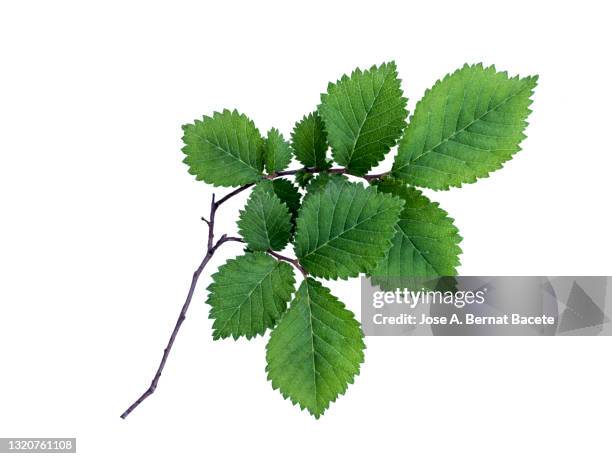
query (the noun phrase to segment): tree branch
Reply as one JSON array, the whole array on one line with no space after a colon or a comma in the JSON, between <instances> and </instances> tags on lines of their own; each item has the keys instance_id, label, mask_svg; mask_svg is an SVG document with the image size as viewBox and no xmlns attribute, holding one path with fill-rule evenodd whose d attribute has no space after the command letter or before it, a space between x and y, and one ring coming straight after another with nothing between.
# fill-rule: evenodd
<instances>
[{"instance_id":1,"label":"tree branch","mask_svg":"<svg viewBox=\"0 0 612 459\"><path fill-rule=\"evenodd\" d=\"M124 419L146 399L155 392L167 360L182 324L186 317L187 312L191 303L194 291L200 276L203 270L219 247L226 242L236 240L239 238L229 237L225 234L220 237L215 243L214 240L214 228L216 212L220 205L232 197L251 186L252 185L246 185L231 192L218 201L215 201L215 195L212 196L210 214L208 219L203 219L208 225L207 251L203 259L198 267L193 274L187 297L183 305L169 340L163 353L161 361L150 385L144 393L120 415Z\"/></svg>"},{"instance_id":2,"label":"tree branch","mask_svg":"<svg viewBox=\"0 0 612 459\"><path fill-rule=\"evenodd\" d=\"M304 277L308 277L308 272L300 265L298 260L287 257L280 254L271 250L268 250L267 253L276 258L283 261L290 263L300 271Z\"/></svg>"},{"instance_id":3,"label":"tree branch","mask_svg":"<svg viewBox=\"0 0 612 459\"><path fill-rule=\"evenodd\" d=\"M249 184L247 184L240 187L234 190L226 195L218 201L215 204L214 200L214 196L213 199L213 205L217 208L223 204L226 201L236 195L249 188L255 184L253 183Z\"/></svg>"},{"instance_id":4,"label":"tree branch","mask_svg":"<svg viewBox=\"0 0 612 459\"><path fill-rule=\"evenodd\" d=\"M218 248L223 244L230 241L244 242L240 237L230 237L224 234L214 243L214 228L217 209L224 203L231 198L254 185L252 182L235 189L216 202L214 193L211 202L209 218L201 218L208 226L207 249L205 256L193 274L187 296L165 349L154 377L146 391L121 414L121 418L125 418L155 391L176 338L188 311L197 283L202 272ZM271 179L284 176L294 175L301 171L316 173L325 172L333 174L353 175L371 182L386 176L389 172L361 176L351 173L345 168L333 168L325 170L308 167L278 172L264 176L264 178ZM300 265L298 260L287 257L268 249L270 255L280 260L290 263L306 277L309 273Z\"/></svg>"},{"instance_id":5,"label":"tree branch","mask_svg":"<svg viewBox=\"0 0 612 459\"><path fill-rule=\"evenodd\" d=\"M277 172L264 176L268 179L273 179L279 177L293 175L303 171L305 172L316 173L326 172L331 174L346 175L350 175L355 177L364 179L369 182L382 178L390 174L390 171L378 174L370 174L361 176L350 172L345 168L339 168L321 169L310 167L304 167L304 168L288 170L279 172Z\"/></svg>"},{"instance_id":6,"label":"tree branch","mask_svg":"<svg viewBox=\"0 0 612 459\"><path fill-rule=\"evenodd\" d=\"M297 259L290 258L271 250L267 250L268 254L280 260L287 262L293 265L297 269L306 277L308 276L308 272L299 263ZM226 237L224 241L233 241L241 243L245 243L243 239L238 237Z\"/></svg>"}]
</instances>

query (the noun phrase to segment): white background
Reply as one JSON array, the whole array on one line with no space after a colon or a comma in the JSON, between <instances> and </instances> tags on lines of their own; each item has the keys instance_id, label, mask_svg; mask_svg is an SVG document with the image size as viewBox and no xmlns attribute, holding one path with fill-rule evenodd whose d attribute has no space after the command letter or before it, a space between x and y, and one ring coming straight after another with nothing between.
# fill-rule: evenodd
<instances>
[{"instance_id":1,"label":"white background","mask_svg":"<svg viewBox=\"0 0 612 459\"><path fill-rule=\"evenodd\" d=\"M2 1L0 21L0 436L76 436L82 457L487 457L600 457L608 455L612 341L607 338L369 338L362 374L322 419L316 421L273 391L264 373L264 340L212 342L205 298L211 270L241 249L226 244L204 275L157 392L124 422L118 416L148 385L186 293L190 278L203 253L206 227L198 218L207 213L212 188L194 179L181 162L181 124L228 106L246 112L263 132L275 125L287 136L294 122L315 107L328 82L349 71L395 58L411 110L428 85L466 62L484 62L515 73L541 75L523 151L487 180L432 196L454 217L464 239L461 275L612 275L609 199L611 195L609 13L604 2L386 2L234 2ZM359 313L359 281L326 282L354 312ZM246 195L222 209L220 232L230 231Z\"/></svg>"}]
</instances>

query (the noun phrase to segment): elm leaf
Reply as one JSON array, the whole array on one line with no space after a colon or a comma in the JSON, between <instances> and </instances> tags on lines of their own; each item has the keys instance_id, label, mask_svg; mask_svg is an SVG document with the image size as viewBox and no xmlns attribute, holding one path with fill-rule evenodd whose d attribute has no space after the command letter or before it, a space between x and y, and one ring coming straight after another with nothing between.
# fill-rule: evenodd
<instances>
[{"instance_id":1,"label":"elm leaf","mask_svg":"<svg viewBox=\"0 0 612 459\"><path fill-rule=\"evenodd\" d=\"M250 250L256 251L281 250L286 246L289 241L292 227L291 216L288 208L275 193L271 182L265 181L255 187L245 207L240 213L238 224L239 232Z\"/></svg>"},{"instance_id":2,"label":"elm leaf","mask_svg":"<svg viewBox=\"0 0 612 459\"><path fill-rule=\"evenodd\" d=\"M281 134L276 128L272 128L268 133L267 137L264 144L264 154L266 170L268 174L270 174L284 170L290 163L292 158L291 147Z\"/></svg>"},{"instance_id":3,"label":"elm leaf","mask_svg":"<svg viewBox=\"0 0 612 459\"><path fill-rule=\"evenodd\" d=\"M261 253L248 253L227 262L212 276L213 282L208 288L209 292L208 303L211 307L209 318L214 319L213 328L213 338L217 339L232 336L235 340L242 335L248 339L258 335L263 335L267 329L272 329L285 310L295 288L293 270L289 264L279 261L267 254Z\"/></svg>"},{"instance_id":4,"label":"elm leaf","mask_svg":"<svg viewBox=\"0 0 612 459\"><path fill-rule=\"evenodd\" d=\"M464 67L438 81L417 104L409 124L399 145L398 152L391 175L412 185L440 190L475 182L479 178L488 177L490 173L498 169L520 149L519 143L526 137L523 132L527 125L526 117L530 114L531 97L537 82L537 76L509 78L506 72L497 72L494 67L484 67L480 64Z\"/></svg>"},{"instance_id":5,"label":"elm leaf","mask_svg":"<svg viewBox=\"0 0 612 459\"><path fill-rule=\"evenodd\" d=\"M306 167L311 167L319 169L326 169L330 167L330 164L326 157L326 153L328 149L327 139L322 120L318 112L315 111L303 117L304 118L295 124L291 137L291 145L294 151L296 158Z\"/></svg>"},{"instance_id":6,"label":"elm leaf","mask_svg":"<svg viewBox=\"0 0 612 459\"><path fill-rule=\"evenodd\" d=\"M307 409L315 418L319 418L337 397L343 394L359 372L360 366L364 359L365 344L360 324L354 319L354 315L325 287L312 278L307 278L301 284L289 308L270 335L266 354L268 379L272 382L273 389L279 389L284 398L288 398L303 409Z\"/></svg>"},{"instance_id":7,"label":"elm leaf","mask_svg":"<svg viewBox=\"0 0 612 459\"><path fill-rule=\"evenodd\" d=\"M405 127L408 113L406 109L407 99L403 97L395 63L389 62L362 72L358 67L350 76L344 75L338 82L328 84L327 93L321 95L321 103L318 108L325 125L328 140L332 148L332 155L336 163L345 166L349 172L359 175L363 175L380 162L396 143Z\"/></svg>"},{"instance_id":8,"label":"elm leaf","mask_svg":"<svg viewBox=\"0 0 612 459\"><path fill-rule=\"evenodd\" d=\"M183 140L185 144L182 150L187 157L183 160L189 167L189 172L194 175L197 179L216 186L238 186L256 182L261 178L263 169L263 140L258 130L250 119L236 111L225 110L221 113L215 112L212 117L204 116L202 120L195 120L193 124L187 124L183 126L184 135Z\"/></svg>"},{"instance_id":9,"label":"elm leaf","mask_svg":"<svg viewBox=\"0 0 612 459\"><path fill-rule=\"evenodd\" d=\"M397 181L387 179L378 184L378 190L398 197L405 201L396 226L397 230L393 238L390 250L371 273L373 283L379 285L386 290L412 286L431 278L453 276L457 274L456 268L459 264L459 255L461 251L459 244L462 239L448 214L435 203L431 201L418 190Z\"/></svg>"},{"instance_id":10,"label":"elm leaf","mask_svg":"<svg viewBox=\"0 0 612 459\"><path fill-rule=\"evenodd\" d=\"M375 187L369 187L339 179L330 179L322 189L306 196L299 213L295 241L295 252L302 266L312 275L332 279L353 277L373 269L391 246L391 240L396 230L395 225L404 202L399 198L377 191Z\"/></svg>"},{"instance_id":11,"label":"elm leaf","mask_svg":"<svg viewBox=\"0 0 612 459\"><path fill-rule=\"evenodd\" d=\"M292 224L294 224L298 214L299 209L301 205L301 195L298 188L287 179L276 179L272 181L272 187L274 192L278 197L288 208L290 212Z\"/></svg>"}]
</instances>

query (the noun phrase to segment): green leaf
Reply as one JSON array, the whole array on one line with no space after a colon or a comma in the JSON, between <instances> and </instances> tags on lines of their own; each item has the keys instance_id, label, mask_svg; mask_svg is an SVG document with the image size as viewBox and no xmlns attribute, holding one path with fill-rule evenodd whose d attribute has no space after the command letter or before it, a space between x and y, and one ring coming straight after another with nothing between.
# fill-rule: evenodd
<instances>
[{"instance_id":1,"label":"green leaf","mask_svg":"<svg viewBox=\"0 0 612 459\"><path fill-rule=\"evenodd\" d=\"M264 253L248 253L230 261L220 267L218 272L212 276L214 282L208 287L209 293L208 302L211 307L209 318L214 319L213 328L213 339L225 338L231 336L235 339L243 335L249 339L255 336L264 334L267 329L272 328L285 310L294 290L294 276L292 268L286 263L278 261Z\"/></svg>"},{"instance_id":2,"label":"green leaf","mask_svg":"<svg viewBox=\"0 0 612 459\"><path fill-rule=\"evenodd\" d=\"M452 220L444 210L440 209L437 203L432 202L419 191L400 182L391 180L384 180L378 186L378 190L402 198L405 203L396 226L397 230L391 248L385 257L372 272L373 283L380 285L386 290L405 287L433 278L456 275L461 251L459 244L462 239Z\"/></svg>"},{"instance_id":3,"label":"green leaf","mask_svg":"<svg viewBox=\"0 0 612 459\"><path fill-rule=\"evenodd\" d=\"M264 153L266 169L267 173L271 174L285 169L291 161L292 153L290 145L276 128L272 128L268 133L264 146Z\"/></svg>"},{"instance_id":4,"label":"green leaf","mask_svg":"<svg viewBox=\"0 0 612 459\"><path fill-rule=\"evenodd\" d=\"M299 209L301 205L301 195L298 188L292 184L288 179L276 179L272 181L273 191L278 197L288 208L291 214L291 218L292 224L294 224L298 214Z\"/></svg>"},{"instance_id":5,"label":"green leaf","mask_svg":"<svg viewBox=\"0 0 612 459\"><path fill-rule=\"evenodd\" d=\"M221 113L215 112L212 117L204 116L202 121L197 120L192 124L183 125L184 134L183 139L185 145L182 150L187 155L183 162L189 165L189 172L198 179L217 186L237 186L255 182L260 179L263 168L263 139L252 121L236 111L225 110Z\"/></svg>"},{"instance_id":6,"label":"green leaf","mask_svg":"<svg viewBox=\"0 0 612 459\"><path fill-rule=\"evenodd\" d=\"M296 172L295 176L295 180L298 185L304 189L313 178L314 174L305 170L300 170Z\"/></svg>"},{"instance_id":7,"label":"green leaf","mask_svg":"<svg viewBox=\"0 0 612 459\"><path fill-rule=\"evenodd\" d=\"M351 173L362 175L378 164L397 142L406 124L407 111L406 107L407 99L403 97L395 63L391 62L383 64L379 67L374 66L364 72L357 68L350 76L344 75L338 82L328 84L327 94L322 94L319 111L324 122L329 142L332 148L332 156L337 163L346 167Z\"/></svg>"},{"instance_id":8,"label":"green leaf","mask_svg":"<svg viewBox=\"0 0 612 459\"><path fill-rule=\"evenodd\" d=\"M494 67L485 68L479 64L464 67L438 81L417 104L415 111L400 143L397 156L392 171L393 176L413 185L435 189L446 189L466 183L472 183L498 169L520 149L519 144L526 137L523 132L527 125L526 118L531 111L529 107L532 102L530 98L537 83L537 76L522 78L517 77L509 78L506 72L496 72Z\"/></svg>"},{"instance_id":9,"label":"green leaf","mask_svg":"<svg viewBox=\"0 0 612 459\"><path fill-rule=\"evenodd\" d=\"M288 208L275 193L272 182L267 181L259 184L255 187L245 207L240 213L240 217L238 222L239 232L247 244L249 249L254 251L281 250L285 247L290 238L292 226L291 221L291 215Z\"/></svg>"},{"instance_id":10,"label":"green leaf","mask_svg":"<svg viewBox=\"0 0 612 459\"><path fill-rule=\"evenodd\" d=\"M308 183L306 187L307 193L314 193L321 190L331 181L337 181L337 183L348 181L347 177L345 175L337 174L331 174L326 172L322 172L319 174Z\"/></svg>"},{"instance_id":11,"label":"green leaf","mask_svg":"<svg viewBox=\"0 0 612 459\"><path fill-rule=\"evenodd\" d=\"M339 180L330 180L323 189L305 197L297 222L297 228L295 240L295 252L302 266L313 275L331 279L354 277L363 272L370 272L389 250L403 202L399 198L386 194L377 192L375 187L364 188L363 185Z\"/></svg>"},{"instance_id":12,"label":"green leaf","mask_svg":"<svg viewBox=\"0 0 612 459\"><path fill-rule=\"evenodd\" d=\"M313 167L319 169L326 169L331 166L326 157L328 145L323 123L317 111L307 115L294 126L291 138L291 145L298 160L306 167Z\"/></svg>"},{"instance_id":13,"label":"green leaf","mask_svg":"<svg viewBox=\"0 0 612 459\"><path fill-rule=\"evenodd\" d=\"M359 372L360 365L363 361L365 345L361 328L354 316L328 289L312 278L303 281L294 298L289 309L283 316L271 334L266 353L268 378L272 383L273 389L279 389L284 398L288 398L303 409L307 409L315 418L319 418L337 397L343 394Z\"/></svg>"}]
</instances>

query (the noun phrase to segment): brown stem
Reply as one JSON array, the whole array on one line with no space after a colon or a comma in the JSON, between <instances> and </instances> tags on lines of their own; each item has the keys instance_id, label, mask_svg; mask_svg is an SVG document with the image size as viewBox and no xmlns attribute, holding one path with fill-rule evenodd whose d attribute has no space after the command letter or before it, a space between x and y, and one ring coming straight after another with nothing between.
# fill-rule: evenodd
<instances>
[{"instance_id":1,"label":"brown stem","mask_svg":"<svg viewBox=\"0 0 612 459\"><path fill-rule=\"evenodd\" d=\"M372 174L364 175L363 178L369 182L383 178L390 174L390 171L386 172L377 174Z\"/></svg>"},{"instance_id":2,"label":"brown stem","mask_svg":"<svg viewBox=\"0 0 612 459\"><path fill-rule=\"evenodd\" d=\"M249 184L247 184L240 187L234 190L226 195L218 201L215 203L212 204L218 208L221 205L226 201L236 195L249 188L255 184L253 183Z\"/></svg>"},{"instance_id":3,"label":"brown stem","mask_svg":"<svg viewBox=\"0 0 612 459\"><path fill-rule=\"evenodd\" d=\"M291 264L295 267L302 273L304 277L308 277L308 272L300 265L298 260L287 257L280 254L271 250L268 250L267 253L276 258L283 261L287 262Z\"/></svg>"},{"instance_id":4,"label":"brown stem","mask_svg":"<svg viewBox=\"0 0 612 459\"><path fill-rule=\"evenodd\" d=\"M267 253L274 257L278 259L289 263L293 265L297 269L306 277L308 276L308 273L303 266L300 265L297 259L290 258L271 250L267 250ZM244 243L244 239L237 237L226 237L224 241L233 241L237 242Z\"/></svg>"},{"instance_id":5,"label":"brown stem","mask_svg":"<svg viewBox=\"0 0 612 459\"><path fill-rule=\"evenodd\" d=\"M389 174L391 172L386 172L378 174L370 174L361 176L350 172L345 168L339 168L321 169L310 167L304 167L304 168L289 170L278 172L265 176L265 178L272 179L279 177L285 176L294 175L299 172L306 171L304 172L317 173L326 172L331 174L350 175L360 178L364 179L369 182L382 178Z\"/></svg>"},{"instance_id":6,"label":"brown stem","mask_svg":"<svg viewBox=\"0 0 612 459\"><path fill-rule=\"evenodd\" d=\"M215 201L215 196L213 193L211 204L210 215L208 219L203 219L208 225L207 251L203 259L198 267L193 274L187 297L183 305L169 340L163 353L162 358L154 377L150 385L145 392L122 413L120 417L124 419L146 399L155 392L167 360L190 305L199 278L203 270L212 257L216 250L225 242L237 240L239 238L229 237L224 234L214 243L214 227L216 211L222 203L233 196L250 187L252 185L246 185L233 191L218 201Z\"/></svg>"}]
</instances>

